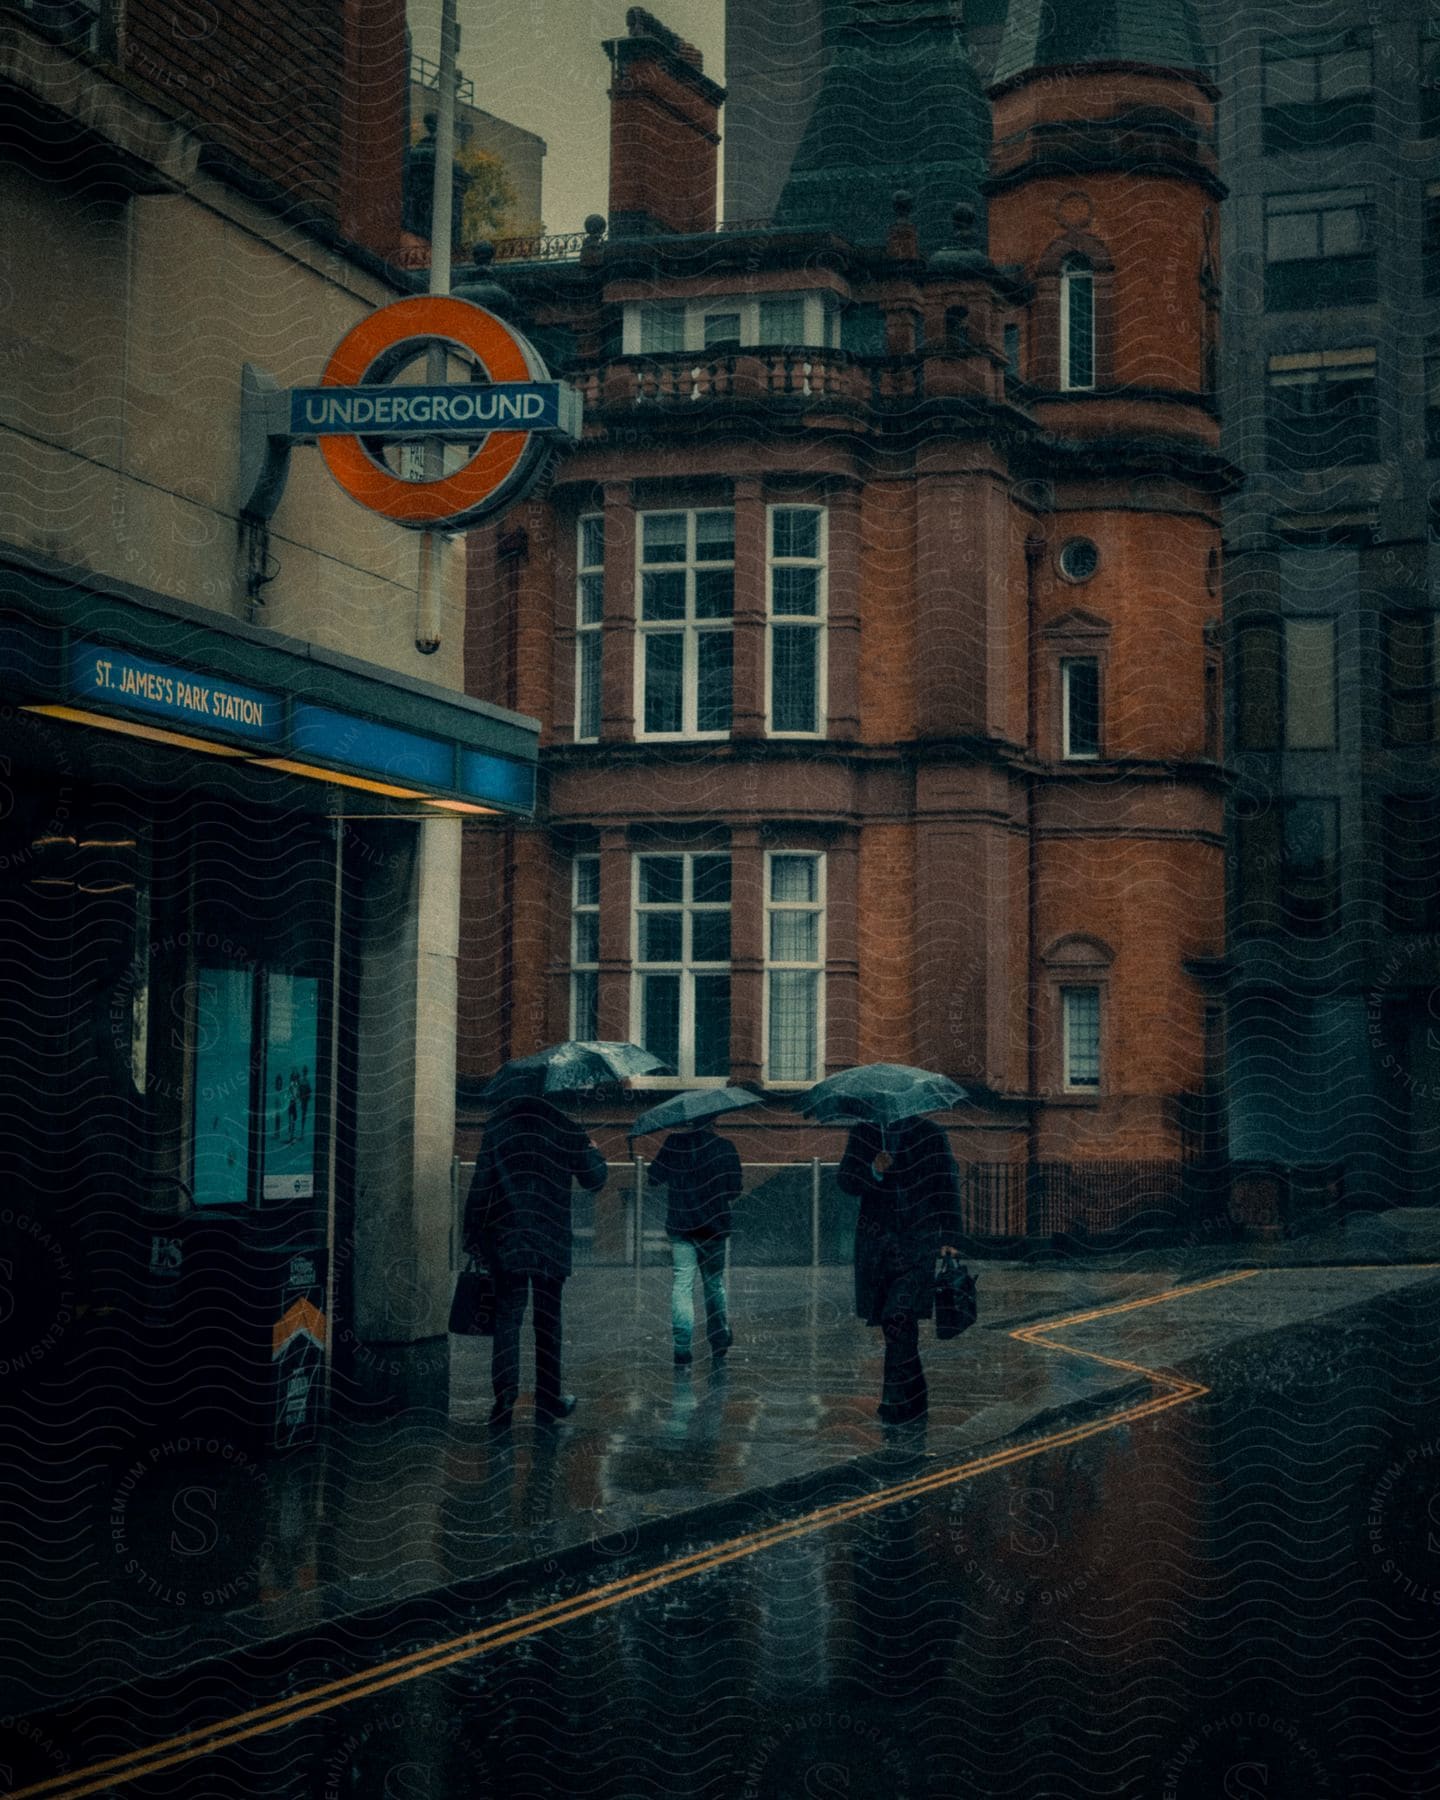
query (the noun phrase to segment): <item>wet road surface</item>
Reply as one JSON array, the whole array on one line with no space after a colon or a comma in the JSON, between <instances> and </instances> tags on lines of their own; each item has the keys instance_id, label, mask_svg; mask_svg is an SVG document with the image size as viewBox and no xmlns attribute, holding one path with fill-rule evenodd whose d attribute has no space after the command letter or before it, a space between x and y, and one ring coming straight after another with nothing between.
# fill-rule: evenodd
<instances>
[{"instance_id":1,"label":"wet road surface","mask_svg":"<svg viewBox=\"0 0 1440 1800\"><path fill-rule=\"evenodd\" d=\"M934 1439L894 1437L862 1479L837 1469L841 1491L800 1512L750 1499L718 1531L646 1538L631 1527L558 1552L527 1573L498 1574L78 1711L6 1722L2 1756L23 1794L414 1796L966 1796L1436 1795L1440 1784L1440 1286L1336 1270L1243 1277L1028 1330L1034 1353L1157 1371L1104 1412L960 1460L934 1456ZM518 1437L508 1449L522 1503L555 1509L543 1487L561 1452ZM691 1418L725 1409L698 1379Z\"/></svg>"}]
</instances>

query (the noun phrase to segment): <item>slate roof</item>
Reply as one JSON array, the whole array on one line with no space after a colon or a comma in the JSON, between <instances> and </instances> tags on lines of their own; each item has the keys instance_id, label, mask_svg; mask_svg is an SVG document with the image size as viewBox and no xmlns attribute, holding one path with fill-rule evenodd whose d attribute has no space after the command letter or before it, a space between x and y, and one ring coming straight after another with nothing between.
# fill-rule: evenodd
<instances>
[{"instance_id":1,"label":"slate roof","mask_svg":"<svg viewBox=\"0 0 1440 1800\"><path fill-rule=\"evenodd\" d=\"M894 221L893 194L909 190L922 256L949 241L955 203L968 202L983 219L982 181L986 175L990 143L990 114L964 43L955 8L945 0L852 0L836 31L830 65L776 211L775 224L792 228L832 230L859 246L882 245Z\"/></svg>"},{"instance_id":2,"label":"slate roof","mask_svg":"<svg viewBox=\"0 0 1440 1800\"><path fill-rule=\"evenodd\" d=\"M1031 69L1099 62L1143 63L1167 68L1205 70L1206 61L1191 0L1010 0L1004 35L990 81L994 88Z\"/></svg>"}]
</instances>

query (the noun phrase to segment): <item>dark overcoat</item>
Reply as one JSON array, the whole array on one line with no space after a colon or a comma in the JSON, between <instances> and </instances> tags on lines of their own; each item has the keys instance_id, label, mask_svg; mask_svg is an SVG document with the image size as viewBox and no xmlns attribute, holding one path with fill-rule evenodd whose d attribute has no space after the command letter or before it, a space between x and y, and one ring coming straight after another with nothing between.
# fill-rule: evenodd
<instances>
[{"instance_id":1,"label":"dark overcoat","mask_svg":"<svg viewBox=\"0 0 1440 1800\"><path fill-rule=\"evenodd\" d=\"M677 1131L668 1136L648 1173L648 1181L667 1187L666 1232L673 1237L707 1240L729 1236L732 1228L732 1208L742 1188L742 1166L734 1145L708 1128L703 1130Z\"/></svg>"},{"instance_id":2,"label":"dark overcoat","mask_svg":"<svg viewBox=\"0 0 1440 1800\"><path fill-rule=\"evenodd\" d=\"M485 1131L467 1201L464 1228L465 1247L501 1276L527 1276L563 1280L572 1272L571 1184L575 1180L587 1191L599 1190L606 1180L606 1164L585 1134L551 1101L538 1097L513 1101L493 1115Z\"/></svg>"},{"instance_id":3,"label":"dark overcoat","mask_svg":"<svg viewBox=\"0 0 1440 1800\"><path fill-rule=\"evenodd\" d=\"M935 1259L942 1244L955 1244L961 1229L958 1172L943 1131L926 1119L916 1118L890 1128L884 1139L878 1127L862 1123L851 1132L837 1177L842 1190L861 1197L855 1244L855 1301L857 1316L874 1326L887 1314L906 1313L928 1319L933 1312ZM893 1159L890 1168L877 1178L871 1166L882 1147L889 1148Z\"/></svg>"}]
</instances>

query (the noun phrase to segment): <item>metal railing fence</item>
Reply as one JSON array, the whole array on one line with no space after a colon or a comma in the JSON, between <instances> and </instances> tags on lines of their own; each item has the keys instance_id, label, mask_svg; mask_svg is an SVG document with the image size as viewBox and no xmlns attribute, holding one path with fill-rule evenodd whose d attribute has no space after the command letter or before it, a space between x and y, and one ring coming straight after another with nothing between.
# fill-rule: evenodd
<instances>
[{"instance_id":1,"label":"metal railing fence","mask_svg":"<svg viewBox=\"0 0 1440 1800\"><path fill-rule=\"evenodd\" d=\"M1157 1160L1100 1160L1079 1162L960 1162L961 1221L967 1242L996 1249L1068 1238L1082 1243L1172 1239L1225 1224L1232 1191L1244 1187L1240 1172L1224 1165ZM815 1160L786 1163L743 1163L743 1190L735 1208L729 1260L737 1266L814 1267L843 1265L852 1258L859 1201L839 1190L837 1162ZM597 1193L572 1196L576 1266L660 1266L670 1259L665 1227L666 1190L648 1184L645 1159L607 1164L607 1182ZM474 1164L456 1159L452 1171L452 1250L459 1257L463 1211ZM1292 1191L1302 1191L1307 1170L1283 1171Z\"/></svg>"}]
</instances>

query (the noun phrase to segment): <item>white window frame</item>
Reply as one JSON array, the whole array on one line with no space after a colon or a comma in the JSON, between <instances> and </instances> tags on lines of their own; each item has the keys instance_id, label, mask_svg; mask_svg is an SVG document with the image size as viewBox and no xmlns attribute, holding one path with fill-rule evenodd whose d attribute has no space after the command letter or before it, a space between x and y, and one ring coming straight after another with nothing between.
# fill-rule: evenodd
<instances>
[{"instance_id":1,"label":"white window frame","mask_svg":"<svg viewBox=\"0 0 1440 1800\"><path fill-rule=\"evenodd\" d=\"M574 698L573 736L576 743L598 742L603 714L603 686L597 707L594 733L583 733L584 661L588 646L592 643L602 646L595 655L603 658L603 621L604 515L600 513L582 514L577 523L576 548L576 632L574 674L575 693ZM586 577L600 576L602 584L601 619L587 623L585 612ZM601 558L599 563L588 564L584 561L586 526L599 521L601 528ZM603 669L599 678L603 684Z\"/></svg>"},{"instance_id":2,"label":"white window frame","mask_svg":"<svg viewBox=\"0 0 1440 1800\"><path fill-rule=\"evenodd\" d=\"M805 503L777 502L766 507L766 563L765 718L767 735L787 739L823 739L828 733L828 577L829 567L828 542L829 508ZM808 731L780 730L774 725L774 645L777 630L811 630L817 638L816 728ZM777 567L817 568L818 573L816 586L817 606L813 625L805 623L805 615L777 615L774 609L774 572ZM818 558L776 558L774 551L775 515L783 511L810 511L819 515Z\"/></svg>"},{"instance_id":3,"label":"white window frame","mask_svg":"<svg viewBox=\"0 0 1440 1800\"><path fill-rule=\"evenodd\" d=\"M597 987L597 1006L596 1029L598 1034L598 985L599 963L598 956L600 857L595 852L576 854L571 860L570 909L570 966L569 1031L571 1037L585 1039L591 1034L580 1029L578 997L579 977L590 977ZM583 961L579 955L579 922L582 916L595 916L597 957L595 961ZM581 864L594 865L596 898L594 902L580 900Z\"/></svg>"},{"instance_id":4,"label":"white window frame","mask_svg":"<svg viewBox=\"0 0 1440 1800\"><path fill-rule=\"evenodd\" d=\"M732 506L686 508L654 507L636 513L635 646L634 658L635 740L653 742L726 741L732 734L734 712L733 665L734 633L734 606L728 618L702 621L695 617L696 570L729 568L734 576L734 556L727 562L696 559L696 523L699 513L733 512ZM648 731L645 726L646 649L649 637L657 635L682 636L681 727L678 731ZM698 731L695 723L698 709L699 636L723 631L730 636L732 653L731 725L721 730ZM686 597L685 618L679 622L647 622L644 618L644 574L649 573L682 573L685 579ZM686 521L686 553L684 562L648 565L644 561L645 519L665 515L683 516Z\"/></svg>"},{"instance_id":5,"label":"white window frame","mask_svg":"<svg viewBox=\"0 0 1440 1800\"><path fill-rule=\"evenodd\" d=\"M822 288L742 295L724 294L678 302L627 302L622 312L622 354L626 356L729 354L729 349L706 352L705 321L711 315L738 313L740 317L740 347L782 348L787 346L762 343L760 328L761 301L799 300L803 307L803 335L794 347L815 350L840 347L840 303L837 297ZM668 352L644 349L646 308L659 305L684 307L685 317L681 347Z\"/></svg>"},{"instance_id":6,"label":"white window frame","mask_svg":"<svg viewBox=\"0 0 1440 1800\"><path fill-rule=\"evenodd\" d=\"M1104 992L1102 984L1093 983L1068 983L1060 988L1062 1071L1063 1087L1067 1093L1095 1094L1102 1090L1105 1063L1104 1048ZM1071 1022L1071 1003L1073 998L1081 994L1095 997L1095 1080L1074 1080L1072 1061Z\"/></svg>"},{"instance_id":7,"label":"white window frame","mask_svg":"<svg viewBox=\"0 0 1440 1800\"><path fill-rule=\"evenodd\" d=\"M1060 329L1060 386L1063 391L1087 392L1096 390L1098 374L1097 343L1097 303L1095 270L1087 259L1072 255L1063 261L1060 270L1059 317ZM1089 350L1090 378L1088 382L1078 382L1072 379L1071 305L1072 287L1077 278L1083 278L1090 286L1090 337Z\"/></svg>"},{"instance_id":8,"label":"white window frame","mask_svg":"<svg viewBox=\"0 0 1440 1800\"><path fill-rule=\"evenodd\" d=\"M766 852L764 860L764 986L762 1010L762 1078L765 1085L785 1089L805 1089L823 1077L826 1064L827 1026L826 995L826 971L828 936L827 859L825 852L784 848ZM814 1072L805 1078L776 1078L771 1071L771 1006L773 973L812 972L816 977L815 1024L816 1066ZM818 916L816 959L804 962L773 959L772 952L771 919L776 913L803 912ZM816 900L804 902L776 902L773 897L773 858L805 856L817 865Z\"/></svg>"},{"instance_id":9,"label":"white window frame","mask_svg":"<svg viewBox=\"0 0 1440 1800\"><path fill-rule=\"evenodd\" d=\"M1063 760L1073 762L1091 762L1100 760L1103 754L1105 736L1103 726L1103 671L1100 658L1093 654L1064 655L1060 660L1061 708L1061 748ZM1094 666L1096 688L1097 748L1092 751L1078 751L1071 748L1071 680L1073 668L1082 663Z\"/></svg>"},{"instance_id":10,"label":"white window frame","mask_svg":"<svg viewBox=\"0 0 1440 1800\"><path fill-rule=\"evenodd\" d=\"M725 973L730 979L731 1004L733 1009L733 941L731 957L725 963L697 962L690 952L694 947L691 920L696 912L727 912L734 923L733 856L731 860L731 899L724 904L692 901L695 856L730 855L728 851L654 850L633 852L631 859L631 1041L643 1043L644 1017L644 977L648 974L673 974L679 976L678 1047L678 1074L671 1076L658 1074L632 1077L632 1086L663 1088L723 1087L729 1080L729 1070L717 1076L695 1075L695 977ZM681 911L682 915L681 960L673 963L641 962L641 918L647 912ZM682 901L641 903L641 865L646 858L678 858L683 862Z\"/></svg>"}]
</instances>

